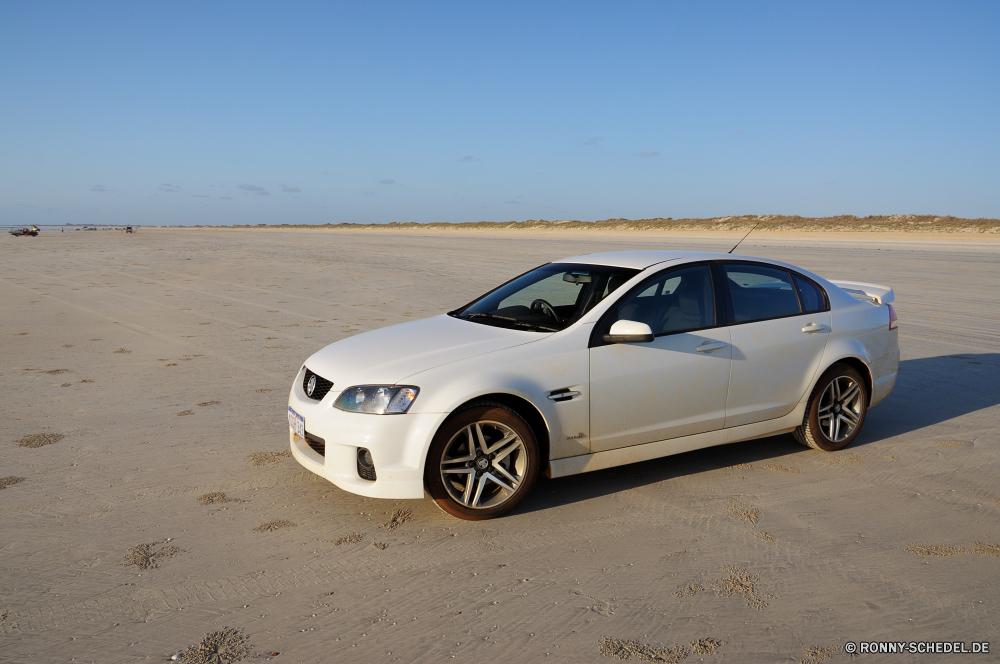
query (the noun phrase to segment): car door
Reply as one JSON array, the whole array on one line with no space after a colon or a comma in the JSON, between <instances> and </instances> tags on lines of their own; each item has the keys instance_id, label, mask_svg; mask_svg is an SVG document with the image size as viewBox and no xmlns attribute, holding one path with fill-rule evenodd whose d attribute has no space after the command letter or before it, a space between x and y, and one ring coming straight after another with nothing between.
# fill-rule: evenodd
<instances>
[{"instance_id":1,"label":"car door","mask_svg":"<svg viewBox=\"0 0 1000 664\"><path fill-rule=\"evenodd\" d=\"M652 277L625 295L599 322L591 339L590 360L590 423L591 453L720 429L724 426L731 353L729 328L721 324L724 313L717 301L715 272L708 263L670 269ZM653 341L644 343L605 343L602 337L618 319L648 323L654 335Z\"/></svg>"},{"instance_id":2,"label":"car door","mask_svg":"<svg viewBox=\"0 0 1000 664\"><path fill-rule=\"evenodd\" d=\"M831 316L826 296L820 287L803 276L778 266L743 262L726 262L721 264L733 348L731 377L725 422L726 428L782 417L791 412L815 380L831 329Z\"/></svg>"}]
</instances>

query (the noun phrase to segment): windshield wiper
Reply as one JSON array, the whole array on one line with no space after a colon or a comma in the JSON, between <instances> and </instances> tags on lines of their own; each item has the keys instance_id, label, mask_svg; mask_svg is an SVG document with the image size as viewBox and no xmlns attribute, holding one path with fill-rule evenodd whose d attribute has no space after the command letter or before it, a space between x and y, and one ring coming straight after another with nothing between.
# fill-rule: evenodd
<instances>
[{"instance_id":1,"label":"windshield wiper","mask_svg":"<svg viewBox=\"0 0 1000 664\"><path fill-rule=\"evenodd\" d=\"M547 326L518 320L512 317L503 316L495 314L482 312L473 312L465 314L465 318L482 318L501 321L508 323L513 327L522 327L528 329L554 332L558 332L558 329Z\"/></svg>"},{"instance_id":2,"label":"windshield wiper","mask_svg":"<svg viewBox=\"0 0 1000 664\"><path fill-rule=\"evenodd\" d=\"M560 331L559 329L539 324L522 321L517 321L515 325L518 327L523 327L527 329L556 332Z\"/></svg>"},{"instance_id":3,"label":"windshield wiper","mask_svg":"<svg viewBox=\"0 0 1000 664\"><path fill-rule=\"evenodd\" d=\"M465 314L466 319L477 318L486 318L486 319L502 321L513 324L520 322L515 318L488 313L473 312Z\"/></svg>"}]
</instances>

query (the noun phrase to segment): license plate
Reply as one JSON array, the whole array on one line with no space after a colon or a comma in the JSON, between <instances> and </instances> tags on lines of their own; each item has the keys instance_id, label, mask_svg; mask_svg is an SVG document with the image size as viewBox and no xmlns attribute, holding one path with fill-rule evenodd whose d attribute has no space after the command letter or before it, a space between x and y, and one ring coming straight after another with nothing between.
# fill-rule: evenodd
<instances>
[{"instance_id":1,"label":"license plate","mask_svg":"<svg viewBox=\"0 0 1000 664\"><path fill-rule=\"evenodd\" d=\"M293 410L291 407L288 407L288 422L290 431L298 437L304 439L305 437L305 429L304 418Z\"/></svg>"}]
</instances>

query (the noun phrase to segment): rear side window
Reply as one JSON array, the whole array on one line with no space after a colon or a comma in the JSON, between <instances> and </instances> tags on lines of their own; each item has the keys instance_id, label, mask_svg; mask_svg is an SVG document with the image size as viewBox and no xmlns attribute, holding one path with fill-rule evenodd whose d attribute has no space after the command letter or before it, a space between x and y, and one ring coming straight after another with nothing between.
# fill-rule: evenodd
<instances>
[{"instance_id":1,"label":"rear side window","mask_svg":"<svg viewBox=\"0 0 1000 664\"><path fill-rule=\"evenodd\" d=\"M793 273L793 279L804 313L810 313L822 311L826 310L826 304L824 295L820 289L813 283Z\"/></svg>"},{"instance_id":2,"label":"rear side window","mask_svg":"<svg viewBox=\"0 0 1000 664\"><path fill-rule=\"evenodd\" d=\"M789 273L783 269L747 264L722 264L731 301L733 322L740 323L800 314L800 304Z\"/></svg>"}]
</instances>

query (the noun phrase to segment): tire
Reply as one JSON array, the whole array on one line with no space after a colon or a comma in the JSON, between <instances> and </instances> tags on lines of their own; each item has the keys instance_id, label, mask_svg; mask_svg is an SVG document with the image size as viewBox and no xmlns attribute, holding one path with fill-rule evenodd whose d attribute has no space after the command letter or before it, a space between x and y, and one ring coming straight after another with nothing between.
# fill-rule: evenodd
<instances>
[{"instance_id":1,"label":"tire","mask_svg":"<svg viewBox=\"0 0 1000 664\"><path fill-rule=\"evenodd\" d=\"M507 514L517 506L531 490L537 478L540 466L538 446L532 429L520 415L505 406L491 402L481 402L457 411L440 427L431 444L425 466L425 482L428 492L442 510L451 515L466 520L481 520L494 518Z\"/></svg>"},{"instance_id":2,"label":"tire","mask_svg":"<svg viewBox=\"0 0 1000 664\"><path fill-rule=\"evenodd\" d=\"M847 447L856 439L864 423L867 412L869 397L864 380L857 370L847 364L836 364L829 368L821 377L811 395L803 424L794 431L795 439L805 446L824 451L836 451Z\"/></svg>"}]
</instances>

